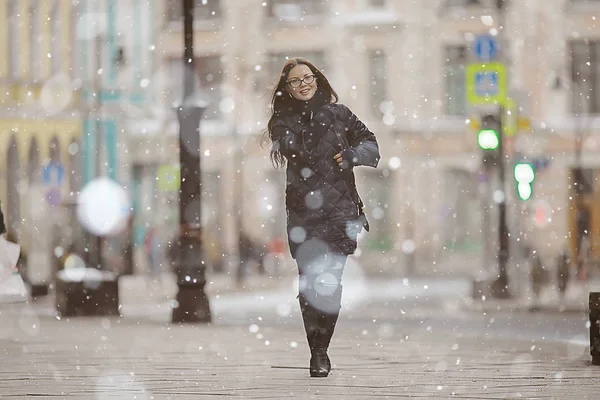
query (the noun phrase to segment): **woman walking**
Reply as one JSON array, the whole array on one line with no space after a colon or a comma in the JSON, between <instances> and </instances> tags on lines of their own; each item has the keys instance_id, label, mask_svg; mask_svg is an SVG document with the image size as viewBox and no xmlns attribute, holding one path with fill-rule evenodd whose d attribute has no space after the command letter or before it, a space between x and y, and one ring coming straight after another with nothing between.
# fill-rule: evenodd
<instances>
[{"instance_id":1,"label":"woman walking","mask_svg":"<svg viewBox=\"0 0 600 400\"><path fill-rule=\"evenodd\" d=\"M327 377L332 367L327 352L340 311L342 288L341 279L347 257L356 251L358 235L363 228L368 229L368 223L363 213L361 200L356 189L353 167L362 165L376 167L380 157L375 135L345 106L337 103L338 97L323 73L308 60L294 57L285 64L271 100L272 112L266 132L272 142L271 159L275 167L287 166L286 202L288 241L292 257L296 260L299 273L299 301L310 351L310 376L315 377Z\"/></svg>"}]
</instances>

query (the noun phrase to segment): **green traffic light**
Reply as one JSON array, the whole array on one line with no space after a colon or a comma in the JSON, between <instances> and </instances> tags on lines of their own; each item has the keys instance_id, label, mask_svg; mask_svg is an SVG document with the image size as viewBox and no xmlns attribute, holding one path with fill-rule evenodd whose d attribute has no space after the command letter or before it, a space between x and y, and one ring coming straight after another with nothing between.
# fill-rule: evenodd
<instances>
[{"instance_id":1,"label":"green traffic light","mask_svg":"<svg viewBox=\"0 0 600 400\"><path fill-rule=\"evenodd\" d=\"M518 183L517 188L518 195L520 199L524 201L529 199L531 197L532 193L532 187L530 183Z\"/></svg>"},{"instance_id":2,"label":"green traffic light","mask_svg":"<svg viewBox=\"0 0 600 400\"><path fill-rule=\"evenodd\" d=\"M529 184L533 182L535 178L535 173L534 169L532 165L528 163L517 163L514 168L514 176L515 180L519 183L524 183Z\"/></svg>"},{"instance_id":3,"label":"green traffic light","mask_svg":"<svg viewBox=\"0 0 600 400\"><path fill-rule=\"evenodd\" d=\"M496 150L499 145L499 139L497 131L490 129L483 129L479 131L477 139L479 147L484 150Z\"/></svg>"},{"instance_id":4,"label":"green traffic light","mask_svg":"<svg viewBox=\"0 0 600 400\"><path fill-rule=\"evenodd\" d=\"M535 172L534 168L532 164L528 163L521 162L516 164L514 168L514 178L517 183L517 193L519 198L524 201L529 199L532 194L532 184L535 179Z\"/></svg>"}]
</instances>

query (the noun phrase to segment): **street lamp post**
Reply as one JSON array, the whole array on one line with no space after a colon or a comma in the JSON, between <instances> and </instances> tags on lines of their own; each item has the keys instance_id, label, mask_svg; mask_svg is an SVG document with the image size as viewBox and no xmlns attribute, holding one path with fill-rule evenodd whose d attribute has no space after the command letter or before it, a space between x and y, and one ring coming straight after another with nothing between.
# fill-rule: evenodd
<instances>
[{"instance_id":1,"label":"street lamp post","mask_svg":"<svg viewBox=\"0 0 600 400\"><path fill-rule=\"evenodd\" d=\"M179 230L175 263L175 271L177 278L178 292L176 296L176 304L172 310L172 323L193 322L211 322L210 306L204 289L206 282L204 257L202 247L201 218L201 179L200 156L200 120L205 107L196 101L194 75L193 25L194 0L182 0L184 24L184 48L183 61L184 65L183 88L184 92L182 102L176 109L180 127L179 137L180 155Z\"/></svg>"},{"instance_id":2,"label":"street lamp post","mask_svg":"<svg viewBox=\"0 0 600 400\"><path fill-rule=\"evenodd\" d=\"M103 150L102 125L101 118L103 118L102 111L102 45L103 37L99 34L94 36L95 62L93 73L93 92L95 113L94 124L96 153L94 167L94 177L98 179L103 176L102 160ZM103 270L103 236L96 233L93 237L94 244L93 249L92 265L98 269Z\"/></svg>"}]
</instances>

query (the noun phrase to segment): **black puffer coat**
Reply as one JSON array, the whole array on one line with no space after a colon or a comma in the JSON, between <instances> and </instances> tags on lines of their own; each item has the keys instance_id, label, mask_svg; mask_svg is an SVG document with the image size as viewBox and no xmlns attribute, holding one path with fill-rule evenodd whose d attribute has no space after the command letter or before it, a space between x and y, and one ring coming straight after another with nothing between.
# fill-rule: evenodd
<instances>
[{"instance_id":1,"label":"black puffer coat","mask_svg":"<svg viewBox=\"0 0 600 400\"><path fill-rule=\"evenodd\" d=\"M292 257L297 258L298 252L302 252L302 245L314 239L325 243L330 251L348 255L355 252L357 237L364 223L358 222L364 217L358 204L362 204L356 188L352 166L377 166L380 158L379 150L375 135L343 104L327 104L316 111L314 118L306 118L301 115L289 115L277 119L273 126L274 146L279 149L287 161L286 207L287 211L288 237ZM342 152L349 168L341 168L334 159L335 155Z\"/></svg>"}]
</instances>

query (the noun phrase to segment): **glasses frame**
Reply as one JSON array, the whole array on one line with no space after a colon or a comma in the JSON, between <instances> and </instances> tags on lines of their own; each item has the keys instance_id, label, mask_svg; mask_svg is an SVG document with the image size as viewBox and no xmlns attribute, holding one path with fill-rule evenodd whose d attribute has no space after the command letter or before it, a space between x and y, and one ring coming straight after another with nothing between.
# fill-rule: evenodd
<instances>
[{"instance_id":1,"label":"glasses frame","mask_svg":"<svg viewBox=\"0 0 600 400\"><path fill-rule=\"evenodd\" d=\"M310 74L301 79L294 80L288 81L285 83L288 85L292 88L296 89L301 87L304 82L307 86L311 84L317 79L316 75L312 74ZM305 80L313 78L312 79L312 81L308 82ZM293 82L298 84L296 86L292 85L292 81Z\"/></svg>"}]
</instances>

